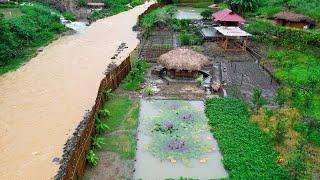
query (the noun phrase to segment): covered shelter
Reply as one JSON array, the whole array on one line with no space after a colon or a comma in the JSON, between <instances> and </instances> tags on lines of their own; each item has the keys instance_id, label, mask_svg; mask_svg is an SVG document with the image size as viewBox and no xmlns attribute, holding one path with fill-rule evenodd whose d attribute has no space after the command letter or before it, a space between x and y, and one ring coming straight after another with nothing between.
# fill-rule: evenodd
<instances>
[{"instance_id":1,"label":"covered shelter","mask_svg":"<svg viewBox=\"0 0 320 180\"><path fill-rule=\"evenodd\" d=\"M244 31L238 27L233 27L221 26L219 27L215 27L215 28L217 31L217 35L216 35L218 44L219 43L221 43L221 46L224 50L229 51L245 51L247 46L248 37L252 36L252 35Z\"/></svg>"},{"instance_id":2,"label":"covered shelter","mask_svg":"<svg viewBox=\"0 0 320 180\"><path fill-rule=\"evenodd\" d=\"M220 9L220 8L219 4L211 4L213 5L208 6L209 8L214 9Z\"/></svg>"},{"instance_id":3,"label":"covered shelter","mask_svg":"<svg viewBox=\"0 0 320 180\"><path fill-rule=\"evenodd\" d=\"M231 10L229 9L225 9L223 10L222 10L212 14L213 21L218 24L224 26L239 26L240 23L244 23L245 21L245 19Z\"/></svg>"},{"instance_id":4,"label":"covered shelter","mask_svg":"<svg viewBox=\"0 0 320 180\"><path fill-rule=\"evenodd\" d=\"M163 66L166 70L167 74L172 78L180 77L181 78L194 78L198 76L199 72L199 70L201 70L203 66L207 65L209 62L208 58L205 56L187 48L179 48L172 50L164 54L159 57L157 62Z\"/></svg>"},{"instance_id":5,"label":"covered shelter","mask_svg":"<svg viewBox=\"0 0 320 180\"><path fill-rule=\"evenodd\" d=\"M302 15L291 12L287 9L283 11L273 15L273 19L274 19L276 24L280 26L284 26L296 28L305 29L313 28L315 25L315 20L307 16Z\"/></svg>"}]
</instances>

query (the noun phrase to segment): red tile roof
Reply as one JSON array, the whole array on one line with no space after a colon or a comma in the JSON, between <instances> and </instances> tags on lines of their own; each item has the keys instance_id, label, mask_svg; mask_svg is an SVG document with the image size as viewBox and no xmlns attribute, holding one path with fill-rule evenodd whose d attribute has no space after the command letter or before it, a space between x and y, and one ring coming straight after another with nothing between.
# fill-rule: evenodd
<instances>
[{"instance_id":1,"label":"red tile roof","mask_svg":"<svg viewBox=\"0 0 320 180\"><path fill-rule=\"evenodd\" d=\"M229 9L225 9L221 11L219 11L217 12L212 14L212 16L215 22L216 21L220 21L224 22L222 21L233 22L245 22L245 19L243 18L239 15L233 12L233 11Z\"/></svg>"}]
</instances>

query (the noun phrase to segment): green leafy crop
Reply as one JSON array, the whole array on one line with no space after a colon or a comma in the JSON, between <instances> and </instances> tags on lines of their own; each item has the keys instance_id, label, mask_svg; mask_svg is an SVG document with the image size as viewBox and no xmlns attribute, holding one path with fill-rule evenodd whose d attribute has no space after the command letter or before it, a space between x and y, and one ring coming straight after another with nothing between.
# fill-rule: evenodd
<instances>
[{"instance_id":1,"label":"green leafy crop","mask_svg":"<svg viewBox=\"0 0 320 180\"><path fill-rule=\"evenodd\" d=\"M205 103L206 107L205 111L209 119L209 123L212 129L212 132L217 140L223 155L223 160L225 168L229 171L229 177L232 179L286 179L287 177L286 170L276 163L277 154L272 149L267 138L255 124L249 120L249 114L243 101L231 98L214 98L212 99L207 99Z\"/></svg>"}]
</instances>

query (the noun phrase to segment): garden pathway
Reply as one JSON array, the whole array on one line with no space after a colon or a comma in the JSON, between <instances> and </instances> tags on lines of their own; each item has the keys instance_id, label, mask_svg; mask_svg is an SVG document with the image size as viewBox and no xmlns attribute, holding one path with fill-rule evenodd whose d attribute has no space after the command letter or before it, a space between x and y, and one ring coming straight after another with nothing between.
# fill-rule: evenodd
<instances>
[{"instance_id":1,"label":"garden pathway","mask_svg":"<svg viewBox=\"0 0 320 180\"><path fill-rule=\"evenodd\" d=\"M70 36L63 37L46 47L40 54L25 65L14 72L10 72L0 77L0 107L1 111L0 116L0 179L50 179L55 175L60 165L51 162L56 157L61 157L64 144L71 135L78 124L81 121L85 111L93 106L100 81L107 66L111 61L111 57L115 54L118 47L122 42L126 43L127 48L122 51L115 61L119 63L136 47L139 42L137 38L137 34L131 29L136 23L137 17L147 9L153 3L150 2L117 15L100 20L94 23L87 29L85 33L81 33Z\"/></svg>"}]
</instances>

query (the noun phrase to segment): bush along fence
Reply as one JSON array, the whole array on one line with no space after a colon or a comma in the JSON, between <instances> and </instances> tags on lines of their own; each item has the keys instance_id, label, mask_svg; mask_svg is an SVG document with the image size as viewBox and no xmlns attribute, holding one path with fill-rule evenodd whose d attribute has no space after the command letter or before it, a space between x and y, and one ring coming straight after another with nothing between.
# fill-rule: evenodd
<instances>
[{"instance_id":1,"label":"bush along fence","mask_svg":"<svg viewBox=\"0 0 320 180\"><path fill-rule=\"evenodd\" d=\"M107 72L105 78L102 79L98 92L95 103L91 111L86 112L83 119L78 126L74 132L72 137L68 139L63 150L63 154L60 167L58 172L53 179L80 179L84 176L84 172L86 164L86 153L90 150L91 144L91 137L95 132L95 117L107 100L104 94L105 90L114 89L118 87L120 83L127 75L131 71L131 67L130 56L129 56L118 66L109 72Z\"/></svg>"}]
</instances>

